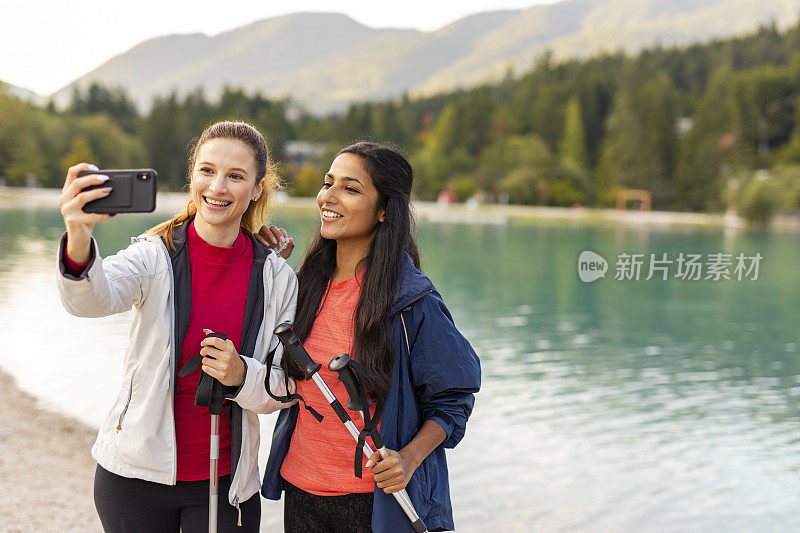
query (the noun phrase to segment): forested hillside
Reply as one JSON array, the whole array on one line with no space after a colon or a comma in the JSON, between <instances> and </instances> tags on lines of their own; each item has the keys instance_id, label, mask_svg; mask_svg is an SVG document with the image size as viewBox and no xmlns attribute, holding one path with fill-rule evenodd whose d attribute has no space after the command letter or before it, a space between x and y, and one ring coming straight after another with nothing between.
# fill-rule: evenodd
<instances>
[{"instance_id":1,"label":"forested hillside","mask_svg":"<svg viewBox=\"0 0 800 533\"><path fill-rule=\"evenodd\" d=\"M261 20L214 35L196 34L165 35L148 39L87 72L52 96L61 107L69 98L74 88L85 89L93 83L124 86L130 98L144 110L152 99L175 90L180 98L201 86L211 100L217 100L227 84L272 98L289 97L317 112L339 111L355 101L395 98L406 92L417 96L462 89L500 80L508 68L518 76L530 69L534 58L549 50L557 60L592 57L601 53L621 51L632 54L658 43L673 46L741 35L774 21L781 29L793 24L800 12L800 0L564 0L537 4L525 9L484 12L466 16L434 31L368 27L341 13L297 13Z\"/></svg>"},{"instance_id":2,"label":"forested hillside","mask_svg":"<svg viewBox=\"0 0 800 533\"><path fill-rule=\"evenodd\" d=\"M784 32L769 26L749 36L687 47L650 49L632 58L617 53L583 61L556 62L544 55L530 72L520 77L507 76L501 83L421 99L401 98L389 101L354 104L342 113L320 117L305 112L294 102L270 99L228 87L217 101L210 101L200 92L156 99L147 114L140 114L124 92L96 86L75 93L66 112L30 104L8 94L0 94L0 175L18 184L32 173L45 185L60 186L66 166L80 160L93 161L102 167L152 166L159 170L163 184L178 190L185 182L186 146L209 121L225 118L250 120L266 134L278 160L284 160L287 140L304 140L325 143L333 150L352 140L368 138L396 144L411 155L416 171L417 196L428 200L447 187L465 199L478 192L489 202L506 192L511 202L547 205L611 205L619 187L651 190L655 209L718 211L731 207L759 212L800 209L800 29L796 26ZM297 193L314 194L329 161L327 157L298 169L283 168L288 186Z\"/></svg>"}]
</instances>

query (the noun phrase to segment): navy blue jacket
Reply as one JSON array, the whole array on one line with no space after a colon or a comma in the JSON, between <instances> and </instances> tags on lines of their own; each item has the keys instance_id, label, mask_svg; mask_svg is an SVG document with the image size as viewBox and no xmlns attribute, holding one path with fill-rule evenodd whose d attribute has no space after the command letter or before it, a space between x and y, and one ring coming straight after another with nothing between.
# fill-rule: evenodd
<instances>
[{"instance_id":1,"label":"navy blue jacket","mask_svg":"<svg viewBox=\"0 0 800 533\"><path fill-rule=\"evenodd\" d=\"M467 340L459 333L441 297L428 278L415 269L410 257L406 256L402 280L396 300L391 309L390 318L394 336L395 361L392 376L392 385L385 401L380 433L388 449L400 450L413 439L427 420L434 420L446 430L447 438L419 466L405 488L417 512L431 531L454 529L445 448L452 448L464 437L466 424L474 403L474 395L480 388L480 364L477 356ZM281 411L274 429L272 444L262 487L262 494L266 499L279 500L283 487L280 470L296 424L299 405ZM376 533L413 532L410 522L392 495L375 486L371 529ZM411 351L407 348L403 320Z\"/></svg>"}]
</instances>

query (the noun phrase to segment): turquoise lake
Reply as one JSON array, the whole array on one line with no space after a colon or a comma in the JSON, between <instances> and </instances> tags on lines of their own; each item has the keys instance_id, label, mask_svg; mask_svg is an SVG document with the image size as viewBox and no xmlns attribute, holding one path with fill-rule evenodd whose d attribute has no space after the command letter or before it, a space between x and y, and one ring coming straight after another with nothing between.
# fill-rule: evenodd
<instances>
[{"instance_id":1,"label":"turquoise lake","mask_svg":"<svg viewBox=\"0 0 800 533\"><path fill-rule=\"evenodd\" d=\"M421 223L417 230L424 270L444 297L457 324L482 358L483 384L463 442L448 454L457 531L601 531L794 531L800 520L800 234L712 229L675 229L554 223L492 225ZM131 321L130 313L96 320L73 318L63 310L56 295L54 256L64 223L56 210L0 210L0 318L9 343L0 355L0 365L46 405L97 426L112 402L121 378L119 369ZM669 265L669 279L646 279L649 253L675 260L681 254L761 255L757 279L731 279L690 281L676 278L677 263ZM95 233L103 255L112 254L162 217L129 214L98 225ZM290 260L295 267L314 226L313 214L276 217L300 245ZM605 278L583 283L578 274L578 256L589 249L609 262ZM641 280L615 280L618 255L645 253ZM264 502L262 531L275 531L282 523L280 503ZM262 417L262 447L268 447L274 416Z\"/></svg>"}]
</instances>

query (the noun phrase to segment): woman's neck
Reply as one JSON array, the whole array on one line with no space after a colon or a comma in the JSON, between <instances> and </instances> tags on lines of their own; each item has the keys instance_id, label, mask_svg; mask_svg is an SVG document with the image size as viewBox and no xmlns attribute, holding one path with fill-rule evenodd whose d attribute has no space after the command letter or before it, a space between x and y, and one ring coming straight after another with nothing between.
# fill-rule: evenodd
<instances>
[{"instance_id":1,"label":"woman's neck","mask_svg":"<svg viewBox=\"0 0 800 533\"><path fill-rule=\"evenodd\" d=\"M371 238L365 242L337 241L336 258L336 268L333 277L332 282L337 283L350 278L357 273L357 269L362 260L367 257L371 243Z\"/></svg>"},{"instance_id":2,"label":"woman's neck","mask_svg":"<svg viewBox=\"0 0 800 533\"><path fill-rule=\"evenodd\" d=\"M223 227L210 225L200 216L194 217L194 226L197 233L205 242L214 246L230 248L233 247L240 230L240 225Z\"/></svg>"}]
</instances>

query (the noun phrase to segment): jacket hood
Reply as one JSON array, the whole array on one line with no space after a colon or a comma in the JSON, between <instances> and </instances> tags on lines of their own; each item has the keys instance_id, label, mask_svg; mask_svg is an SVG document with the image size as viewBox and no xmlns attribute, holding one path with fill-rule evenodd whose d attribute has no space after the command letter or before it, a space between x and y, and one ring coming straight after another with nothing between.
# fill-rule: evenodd
<instances>
[{"instance_id":1,"label":"jacket hood","mask_svg":"<svg viewBox=\"0 0 800 533\"><path fill-rule=\"evenodd\" d=\"M163 233L159 233L153 236L163 241L167 248L168 254L172 260L174 259L186 244L187 238L188 227L193 220L193 217L191 217L179 225L174 227L172 234L172 248L168 245ZM154 235L150 234L145 234L139 237L147 238Z\"/></svg>"},{"instance_id":2,"label":"jacket hood","mask_svg":"<svg viewBox=\"0 0 800 533\"><path fill-rule=\"evenodd\" d=\"M434 286L427 276L423 275L414 265L410 256L405 254L402 274L395 300L390 309L389 316L393 315L405 307L413 303L428 293L434 290Z\"/></svg>"}]
</instances>

